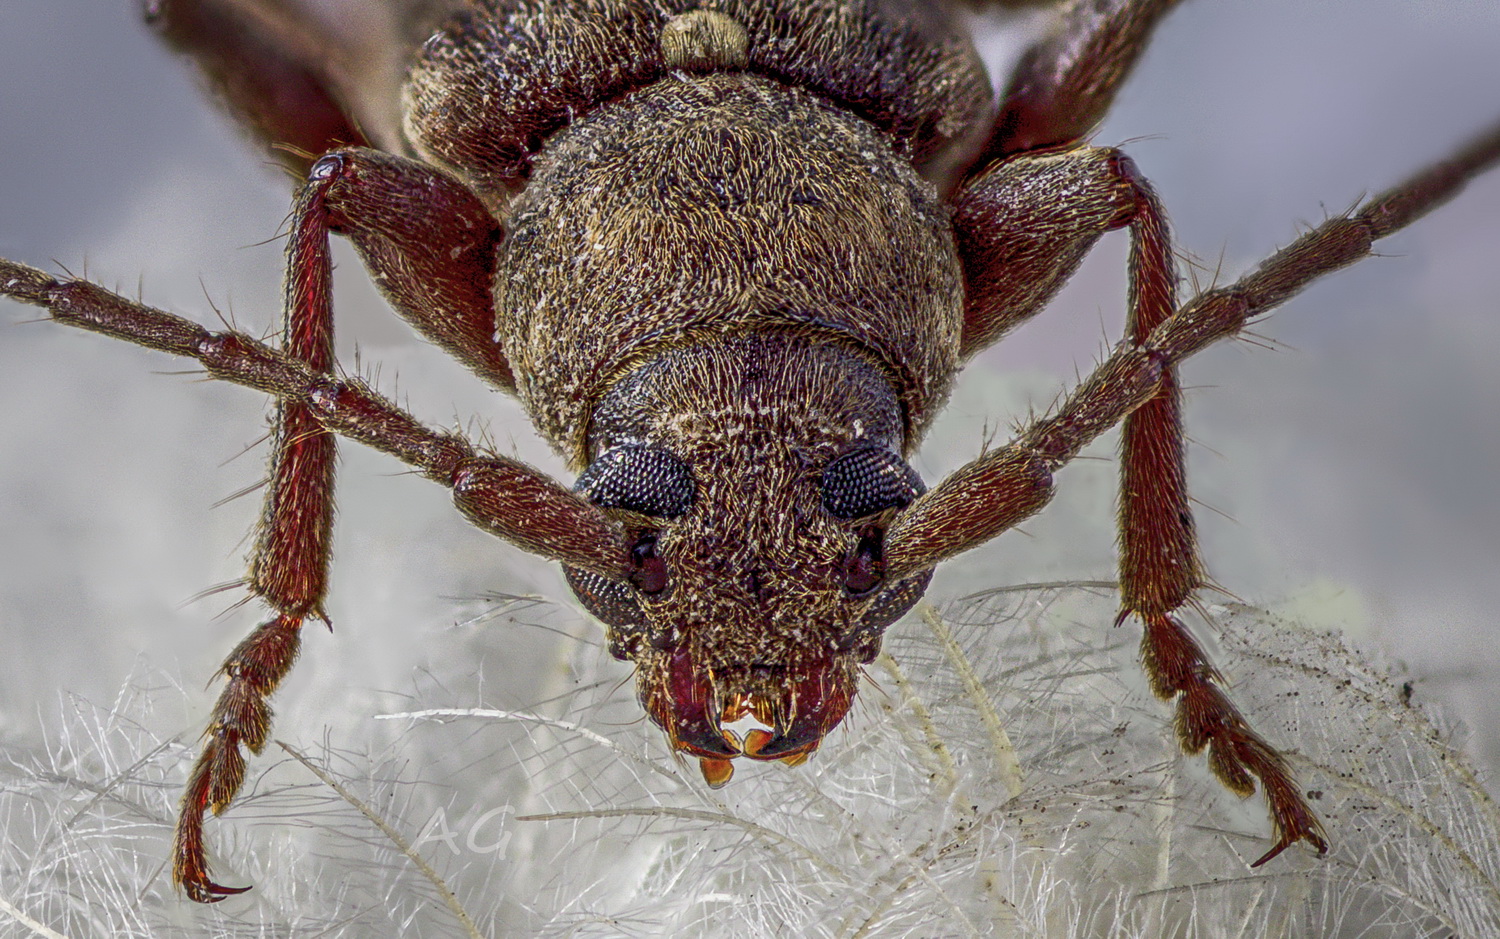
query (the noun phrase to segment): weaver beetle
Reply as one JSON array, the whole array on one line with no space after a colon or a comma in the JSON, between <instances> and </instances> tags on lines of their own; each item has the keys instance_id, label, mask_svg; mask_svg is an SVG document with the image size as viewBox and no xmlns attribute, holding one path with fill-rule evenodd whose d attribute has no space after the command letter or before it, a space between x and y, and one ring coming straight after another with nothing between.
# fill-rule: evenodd
<instances>
[{"instance_id":1,"label":"weaver beetle","mask_svg":"<svg viewBox=\"0 0 1500 939\"><path fill-rule=\"evenodd\" d=\"M1244 724L1175 614L1202 584L1184 481L1175 366L1430 208L1500 156L1494 131L1445 163L1317 228L1244 279L1178 306L1171 243L1153 192L1120 151L1083 144L1171 2L1080 3L1027 55L997 100L967 37L946 8L890 2L526 2L416 5L398 25L397 63L363 60L314 21L253 15L274 5L155 0L148 14L168 38L195 57L242 119L305 174L289 237L285 343L275 350L238 333L216 333L93 287L4 261L0 294L48 307L56 319L201 361L211 374L279 397L268 505L247 584L276 614L236 648L179 821L173 876L199 901L238 892L211 882L203 854L202 812L229 804L268 732L268 698L295 658L302 622L321 616L328 563L335 433L387 451L454 490L460 509L481 528L562 564L580 601L607 625L612 652L636 663L641 701L677 749L699 758L710 783L723 784L735 757L802 761L844 717L884 628L918 600L935 565L1012 527L1047 503L1055 471L1104 430L1123 422L1121 614L1145 623L1144 663L1158 694L1177 701L1183 747L1202 751L1232 790L1265 789L1277 838L1262 863L1300 839L1321 850L1326 839L1278 753ZM1100 234L1121 227L1133 235L1131 317L1127 339L1058 409L929 489L908 462L962 363L1042 308ZM571 487L419 424L362 384L335 376L327 251L330 232L350 237L393 306L421 332L498 387L515 393L578 476ZM766 726L741 739L721 726L748 714Z\"/></svg>"}]
</instances>

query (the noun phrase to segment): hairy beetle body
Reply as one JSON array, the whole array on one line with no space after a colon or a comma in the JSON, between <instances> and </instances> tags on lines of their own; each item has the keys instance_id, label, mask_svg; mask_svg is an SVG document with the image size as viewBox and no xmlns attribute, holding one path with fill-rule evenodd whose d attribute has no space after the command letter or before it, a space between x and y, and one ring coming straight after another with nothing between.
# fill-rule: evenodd
<instances>
[{"instance_id":1,"label":"hairy beetle body","mask_svg":"<svg viewBox=\"0 0 1500 939\"><path fill-rule=\"evenodd\" d=\"M805 93L751 75L714 75L664 79L582 118L551 140L523 193L512 204L495 280L501 343L517 375L517 389L540 430L576 464L587 462L590 428L598 402L626 375L675 348L752 334L844 349L875 364L893 385L911 442L941 402L956 366L963 297L960 270L947 217L934 189L866 122Z\"/></svg>"},{"instance_id":2,"label":"hairy beetle body","mask_svg":"<svg viewBox=\"0 0 1500 939\"><path fill-rule=\"evenodd\" d=\"M631 542L648 548L671 582L636 597L596 574L570 568L573 588L611 628L611 649L637 662L642 701L678 744L703 757L733 757L718 724L746 711L785 731L757 748L769 755L801 754L842 718L855 691L855 663L873 658L881 629L919 598L930 570L880 583L881 527L831 515L821 499L820 474L833 460L864 447L906 457L946 396L958 363L963 311L962 273L948 216L935 182L973 143L961 135L987 107L986 81L970 42L936 11L918 21L898 8L845 3L729 4L713 12L685 10L666 21L633 3L540 4L494 18L465 14L426 43L408 87L408 128L417 150L439 160L506 214L495 277L498 340L536 428L580 471L624 447L670 456L694 484L693 504L665 519L644 504L609 505L581 478L579 487L620 518ZM861 514L868 516L909 503L915 492ZM571 76L566 83L537 71L542 63ZM696 701L681 718L672 701Z\"/></svg>"},{"instance_id":3,"label":"hairy beetle body","mask_svg":"<svg viewBox=\"0 0 1500 939\"><path fill-rule=\"evenodd\" d=\"M744 33L745 56L707 56L693 72L673 68L672 38L682 23L704 17L685 1L672 19L632 1L531 4L469 10L426 42L407 83L407 131L416 150L447 166L508 217L496 284L499 338L513 367L525 373L517 388L541 431L580 469L592 406L630 370L673 346L742 333L786 331L878 355L900 390L909 429L922 428L942 401L956 364L963 288L945 206L919 170L939 179L973 148L972 128L990 107L987 78L968 38L937 7L917 15L903 3L787 2L723 4L713 16Z\"/></svg>"},{"instance_id":4,"label":"hairy beetle body","mask_svg":"<svg viewBox=\"0 0 1500 939\"><path fill-rule=\"evenodd\" d=\"M631 0L481 0L468 6L424 43L413 63L404 93L404 133L418 154L462 173L487 202L498 207L530 177L534 159L551 135L605 104L692 66L675 50L682 25L706 14L694 0L646 4ZM890 144L933 179L952 172L982 137L982 122L992 109L990 82L966 32L943 6L892 0L733 0L712 4L714 15L745 33L744 56L709 55L701 67L762 76L787 88L802 88L880 128Z\"/></svg>"}]
</instances>

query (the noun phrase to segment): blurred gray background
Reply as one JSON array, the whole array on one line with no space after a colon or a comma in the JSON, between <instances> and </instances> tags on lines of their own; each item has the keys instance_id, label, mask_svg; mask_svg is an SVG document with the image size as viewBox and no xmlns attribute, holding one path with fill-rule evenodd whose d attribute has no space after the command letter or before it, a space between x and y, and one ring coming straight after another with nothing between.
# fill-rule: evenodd
<instances>
[{"instance_id":1,"label":"blurred gray background","mask_svg":"<svg viewBox=\"0 0 1500 939\"><path fill-rule=\"evenodd\" d=\"M1500 660L1494 620L1500 605L1500 173L1491 173L1449 206L1378 247L1384 256L1327 279L1255 328L1262 341L1222 343L1187 367L1194 495L1208 568L1226 591L1384 651L1411 669L1418 700L1441 703L1467 724L1475 754L1500 766ZM260 479L264 454L264 399L180 374L182 362L34 320L34 310L6 304L0 315L0 734L9 744L43 745L65 694L104 704L143 666L186 688L175 729L196 735L213 700L202 684L261 613L247 608L216 619L238 593L186 603L199 590L239 578L258 496L214 504ZM1229 279L1309 225L1394 182L1500 117L1500 5L1488 0L1194 0L1172 16L1096 141L1125 145L1164 199L1181 248ZM219 312L256 334L276 323L282 262L276 234L289 205L290 183L197 93L189 68L157 47L127 2L7 0L0 20L0 256L73 271L207 323ZM547 680L551 634L517 619L467 624L472 598L491 593L568 597L558 572L466 526L438 487L406 475L394 461L345 445L331 612L337 632L309 629L302 662L277 700L280 737L357 734L429 672L451 686L453 700L527 707ZM973 364L918 464L929 481L974 456L987 433L1002 437L1028 406L1043 408L1121 334L1126 237L1108 237L1050 312ZM379 365L379 382L432 424L486 424L501 448L560 473L512 400L483 388L386 312L347 251L339 280L340 354L346 367ZM1030 525L949 565L933 587L934 600L1027 580L1113 577L1110 445L1062 475L1058 502ZM986 48L1003 58L1016 39L986 34Z\"/></svg>"}]
</instances>

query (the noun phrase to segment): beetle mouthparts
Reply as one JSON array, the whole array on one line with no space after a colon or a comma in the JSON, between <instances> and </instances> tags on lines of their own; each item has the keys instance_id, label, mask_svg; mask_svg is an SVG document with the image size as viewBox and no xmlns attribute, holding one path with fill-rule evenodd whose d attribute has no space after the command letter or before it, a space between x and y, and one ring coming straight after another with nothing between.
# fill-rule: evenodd
<instances>
[{"instance_id":1,"label":"beetle mouthparts","mask_svg":"<svg viewBox=\"0 0 1500 939\"><path fill-rule=\"evenodd\" d=\"M743 739L734 731L726 728L721 730L724 739L744 756L757 761L778 760L789 766L799 766L807 761L820 742L823 732L817 730L809 738L794 732L787 733L775 732L761 728L754 728L748 731ZM709 757L696 753L696 748L680 741L677 747L699 755L699 767L705 781L711 788L721 788L731 780L734 772L733 756L725 758ZM732 717L727 708L722 720L727 723L740 718L743 714Z\"/></svg>"},{"instance_id":2,"label":"beetle mouthparts","mask_svg":"<svg viewBox=\"0 0 1500 939\"><path fill-rule=\"evenodd\" d=\"M732 761L741 756L760 761L778 760L796 767L807 760L823 739L848 713L856 691L857 673L850 663L829 655L807 659L794 668L748 669L722 675L699 665L686 647L671 651L657 668L644 667L640 692L647 713L666 732L673 748L698 758L705 781L715 789L728 783L733 775ZM749 717L771 729L753 728L742 737L724 726Z\"/></svg>"}]
</instances>

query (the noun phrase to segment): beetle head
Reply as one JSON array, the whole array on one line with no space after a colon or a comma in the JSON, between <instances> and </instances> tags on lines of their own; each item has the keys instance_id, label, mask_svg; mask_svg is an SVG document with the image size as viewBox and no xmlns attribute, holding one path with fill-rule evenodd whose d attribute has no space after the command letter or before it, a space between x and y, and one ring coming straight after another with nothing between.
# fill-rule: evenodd
<instances>
[{"instance_id":1,"label":"beetle head","mask_svg":"<svg viewBox=\"0 0 1500 939\"><path fill-rule=\"evenodd\" d=\"M710 784L727 783L734 757L802 762L847 714L855 697L860 665L875 658L884 629L920 599L930 577L928 570L888 583L882 556L884 530L897 513L923 490L921 481L901 457L877 421L851 426L810 411L808 399L778 395L775 403L740 386L736 407L701 407L670 422L673 433L605 448L579 478L577 488L618 518L631 540L632 572L627 580L613 580L574 567L566 570L570 584L584 605L607 625L612 654L637 664L638 693L646 710L678 750L700 758ZM742 736L724 726L748 718L762 725Z\"/></svg>"}]
</instances>

